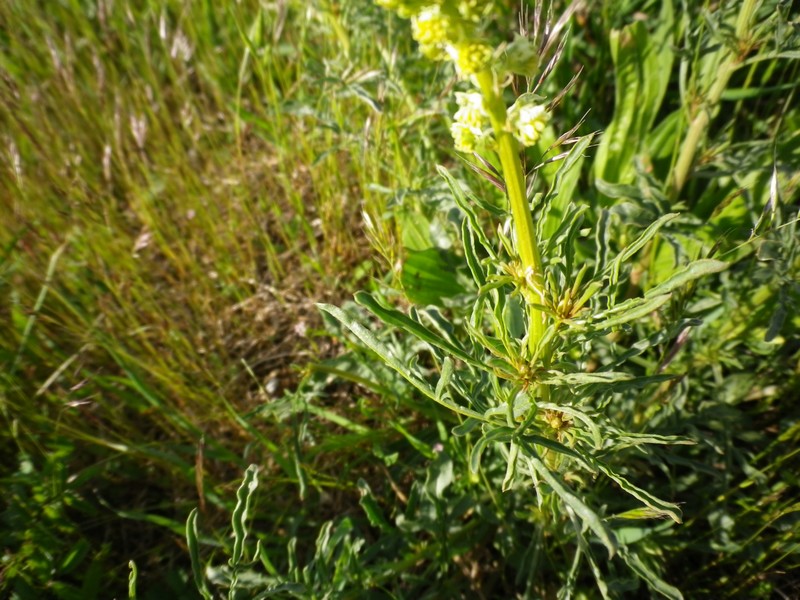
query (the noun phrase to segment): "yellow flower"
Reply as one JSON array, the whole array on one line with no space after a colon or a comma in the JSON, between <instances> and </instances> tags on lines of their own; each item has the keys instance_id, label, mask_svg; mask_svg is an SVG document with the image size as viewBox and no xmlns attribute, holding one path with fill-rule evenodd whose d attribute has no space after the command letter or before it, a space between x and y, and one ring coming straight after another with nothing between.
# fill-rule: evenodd
<instances>
[{"instance_id":1,"label":"yellow flower","mask_svg":"<svg viewBox=\"0 0 800 600\"><path fill-rule=\"evenodd\" d=\"M450 19L443 14L438 6L430 6L420 11L411 19L412 27L412 34L415 40L419 42L421 46L432 46L443 45L448 42L448 33L451 27Z\"/></svg>"},{"instance_id":2,"label":"yellow flower","mask_svg":"<svg viewBox=\"0 0 800 600\"><path fill-rule=\"evenodd\" d=\"M488 118L483 106L482 94L475 92L466 93L456 92L456 101L459 107L454 116L454 121L450 129L454 142L455 148L459 151L469 153L486 150L490 143L490 138L487 132Z\"/></svg>"},{"instance_id":3,"label":"yellow flower","mask_svg":"<svg viewBox=\"0 0 800 600\"><path fill-rule=\"evenodd\" d=\"M450 131L454 141L455 149L460 152L471 153L475 152L478 148L479 144L479 134L476 135L475 129L465 124L456 121L450 126Z\"/></svg>"},{"instance_id":4,"label":"yellow flower","mask_svg":"<svg viewBox=\"0 0 800 600\"><path fill-rule=\"evenodd\" d=\"M486 68L489 64L493 54L493 49L489 46L485 44L472 42L457 44L448 48L448 52L453 60L460 75L465 76L473 75Z\"/></svg>"},{"instance_id":5,"label":"yellow flower","mask_svg":"<svg viewBox=\"0 0 800 600\"><path fill-rule=\"evenodd\" d=\"M487 8L489 3L484 0L458 0L457 5L457 9L461 16L465 19L473 22L478 21Z\"/></svg>"},{"instance_id":6,"label":"yellow flower","mask_svg":"<svg viewBox=\"0 0 800 600\"><path fill-rule=\"evenodd\" d=\"M549 120L550 115L547 111L545 106L538 104L528 94L520 97L508 111L508 121L512 132L519 142L528 147L535 145L545 128Z\"/></svg>"},{"instance_id":7,"label":"yellow flower","mask_svg":"<svg viewBox=\"0 0 800 600\"><path fill-rule=\"evenodd\" d=\"M395 11L401 18L410 18L420 10L426 4L430 3L423 0L375 0L377 5L389 10Z\"/></svg>"},{"instance_id":8,"label":"yellow flower","mask_svg":"<svg viewBox=\"0 0 800 600\"><path fill-rule=\"evenodd\" d=\"M454 116L455 120L471 127L483 128L484 124L487 119L487 115L483 107L483 99L481 94L477 92L472 92L468 93L456 92L456 99L459 109Z\"/></svg>"}]
</instances>

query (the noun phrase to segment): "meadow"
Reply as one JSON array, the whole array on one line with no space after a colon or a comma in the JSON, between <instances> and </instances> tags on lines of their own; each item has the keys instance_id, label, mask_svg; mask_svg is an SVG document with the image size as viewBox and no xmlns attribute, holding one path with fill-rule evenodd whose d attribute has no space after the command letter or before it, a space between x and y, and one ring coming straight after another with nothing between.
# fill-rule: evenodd
<instances>
[{"instance_id":1,"label":"meadow","mask_svg":"<svg viewBox=\"0 0 800 600\"><path fill-rule=\"evenodd\" d=\"M16 599L169 598L792 598L800 595L800 263L797 229L800 174L800 12L786 0L652 1L273 0L5 0L0 9L0 596Z\"/></svg>"}]
</instances>

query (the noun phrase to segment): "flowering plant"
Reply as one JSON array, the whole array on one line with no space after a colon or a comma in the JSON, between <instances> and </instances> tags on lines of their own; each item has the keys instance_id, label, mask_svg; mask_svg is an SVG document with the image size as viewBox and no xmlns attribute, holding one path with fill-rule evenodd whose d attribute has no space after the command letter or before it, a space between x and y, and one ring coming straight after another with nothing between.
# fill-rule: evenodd
<instances>
[{"instance_id":1,"label":"flowering plant","mask_svg":"<svg viewBox=\"0 0 800 600\"><path fill-rule=\"evenodd\" d=\"M474 167L504 192L512 236L501 226L496 241L487 236L476 197L447 171L440 169L464 218L461 226L464 261L474 283L474 293L464 301L464 320L447 321L438 310L430 308L403 313L371 294L357 293L356 301L385 323L422 343L436 364L432 374L415 359L402 359L355 316L329 304L320 306L424 396L459 415L454 436L474 436L469 467L476 476L483 469L485 449L493 447L505 465L502 490L535 491L541 527L550 526L563 534L565 523L575 537L575 569L584 556L603 596L610 597L607 575L619 559L653 590L671 598L682 598L680 591L662 579L651 547L626 541L619 531L630 520L667 518L679 525L682 513L676 503L663 500L628 479L614 458L632 447L655 466L661 461L657 446L693 443L677 436L633 430L638 416L612 409L621 397L651 399L673 376L664 373L664 365L642 370L638 358L648 353L658 354L688 325L677 310L658 313L681 297L681 290L699 277L725 269L724 262L703 258L673 270L643 292L630 282L631 261L678 216L674 213L656 215L648 227L626 236L628 243L614 252L608 245L609 214L602 211L593 220L589 206L575 199L581 163L594 135L575 137L577 126L559 136L546 132L556 142L544 147L544 134L551 125L551 115L572 84L548 99L540 95L542 83L561 56L559 37L577 6L574 2L555 23L547 23L542 7L520 15L521 30L509 40L496 40L489 32L497 9L493 2L446 0L377 0L378 4L411 21L412 34L427 58L450 62L466 90L455 93L456 109L450 129L456 151L479 157ZM592 502L594 483L604 478L636 505L609 515L606 503ZM546 189L537 193L523 165L556 163L555 175L545 179ZM596 555L595 542L607 548L607 564ZM574 579L563 588L568 597Z\"/></svg>"}]
</instances>

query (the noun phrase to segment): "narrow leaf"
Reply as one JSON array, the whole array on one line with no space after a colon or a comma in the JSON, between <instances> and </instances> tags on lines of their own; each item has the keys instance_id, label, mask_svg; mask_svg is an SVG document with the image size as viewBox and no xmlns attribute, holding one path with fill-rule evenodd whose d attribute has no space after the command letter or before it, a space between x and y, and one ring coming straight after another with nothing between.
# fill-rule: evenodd
<instances>
[{"instance_id":1,"label":"narrow leaf","mask_svg":"<svg viewBox=\"0 0 800 600\"><path fill-rule=\"evenodd\" d=\"M647 227L638 238L624 249L614 261L621 263L627 261L643 248L645 244L653 238L663 226L677 217L679 213L668 213Z\"/></svg>"},{"instance_id":2,"label":"narrow leaf","mask_svg":"<svg viewBox=\"0 0 800 600\"><path fill-rule=\"evenodd\" d=\"M675 504L661 500L631 483L621 475L615 472L609 467L598 459L593 462L604 474L614 481L626 492L647 506L661 515L670 517L675 522L680 524L682 515L680 508Z\"/></svg>"},{"instance_id":3,"label":"narrow leaf","mask_svg":"<svg viewBox=\"0 0 800 600\"><path fill-rule=\"evenodd\" d=\"M437 335L419 323L400 312L380 305L370 294L362 291L355 294L355 301L369 310L385 323L395 326L448 353L473 366L484 368L483 364L479 362L463 349Z\"/></svg>"},{"instance_id":4,"label":"narrow leaf","mask_svg":"<svg viewBox=\"0 0 800 600\"><path fill-rule=\"evenodd\" d=\"M318 304L319 309L327 313L341 323L367 347L380 357L385 363L408 381L419 391L428 398L457 413L483 421L485 420L481 414L472 410L458 405L446 398L437 399L434 389L415 369L406 365L396 358L378 339L374 334L339 308L331 305L323 304Z\"/></svg>"},{"instance_id":5,"label":"narrow leaf","mask_svg":"<svg viewBox=\"0 0 800 600\"><path fill-rule=\"evenodd\" d=\"M611 559L617 550L618 544L613 532L602 520L598 515L579 498L555 475L546 466L536 452L532 451L528 458L533 468L554 491L565 504L571 508L598 537L607 549Z\"/></svg>"},{"instance_id":6,"label":"narrow leaf","mask_svg":"<svg viewBox=\"0 0 800 600\"><path fill-rule=\"evenodd\" d=\"M194 508L190 513L187 519L186 526L186 538L189 551L191 564L195 585L198 591L205 600L212 600L212 595L203 576L203 567L200 559L199 550L197 521L198 513L198 509Z\"/></svg>"},{"instance_id":7,"label":"narrow leaf","mask_svg":"<svg viewBox=\"0 0 800 600\"><path fill-rule=\"evenodd\" d=\"M450 357L446 357L443 363L439 381L438 382L435 391L437 402L441 402L454 371L454 363Z\"/></svg>"},{"instance_id":8,"label":"narrow leaf","mask_svg":"<svg viewBox=\"0 0 800 600\"><path fill-rule=\"evenodd\" d=\"M244 550L244 546L247 535L246 522L252 496L258 485L257 473L258 469L257 465L251 465L246 469L244 478L240 486L237 491L237 502L233 511L231 523L234 533L234 543L229 563L233 568L242 561Z\"/></svg>"},{"instance_id":9,"label":"narrow leaf","mask_svg":"<svg viewBox=\"0 0 800 600\"><path fill-rule=\"evenodd\" d=\"M645 298L650 298L671 292L680 287L703 276L719 272L726 269L729 265L725 262L713 259L702 259L693 262L676 272L667 279L645 293Z\"/></svg>"},{"instance_id":10,"label":"narrow leaf","mask_svg":"<svg viewBox=\"0 0 800 600\"><path fill-rule=\"evenodd\" d=\"M656 296L636 299L622 312L602 321L591 324L591 328L595 330L602 330L611 328L646 316L653 312L662 306L672 297L669 293Z\"/></svg>"},{"instance_id":11,"label":"narrow leaf","mask_svg":"<svg viewBox=\"0 0 800 600\"><path fill-rule=\"evenodd\" d=\"M643 579L651 589L672 600L683 600L683 595L678 589L664 581L655 573L640 559L636 553L632 553L623 548L620 553L620 555L629 567Z\"/></svg>"},{"instance_id":12,"label":"narrow leaf","mask_svg":"<svg viewBox=\"0 0 800 600\"><path fill-rule=\"evenodd\" d=\"M498 427L493 429L477 440L470 455L470 470L473 474L477 474L480 468L480 464L482 455L487 446L491 443L500 442L507 442L511 440L513 436L513 429L506 427Z\"/></svg>"}]
</instances>

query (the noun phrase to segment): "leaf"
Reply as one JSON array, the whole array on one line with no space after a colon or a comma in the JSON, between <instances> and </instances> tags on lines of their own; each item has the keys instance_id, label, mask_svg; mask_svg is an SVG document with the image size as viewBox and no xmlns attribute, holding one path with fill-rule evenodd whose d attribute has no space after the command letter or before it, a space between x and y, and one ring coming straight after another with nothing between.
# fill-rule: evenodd
<instances>
[{"instance_id":1,"label":"leaf","mask_svg":"<svg viewBox=\"0 0 800 600\"><path fill-rule=\"evenodd\" d=\"M443 498L444 491L451 485L454 480L454 475L453 462L445 452L440 452L428 471L428 477L426 483L426 487L431 496L438 499Z\"/></svg>"},{"instance_id":2,"label":"leaf","mask_svg":"<svg viewBox=\"0 0 800 600\"><path fill-rule=\"evenodd\" d=\"M189 551L191 564L195 585L198 591L205 600L212 600L212 595L203 576L203 569L199 553L198 534L197 523L198 509L194 508L190 513L187 519L186 526L186 538Z\"/></svg>"},{"instance_id":3,"label":"leaf","mask_svg":"<svg viewBox=\"0 0 800 600\"><path fill-rule=\"evenodd\" d=\"M570 507L597 536L607 549L609 553L609 558L613 557L618 548L618 544L614 533L590 507L568 489L566 485L555 475L546 466L532 448L528 458L533 468L554 491L565 504Z\"/></svg>"},{"instance_id":4,"label":"leaf","mask_svg":"<svg viewBox=\"0 0 800 600\"><path fill-rule=\"evenodd\" d=\"M444 397L438 400L433 388L415 369L404 364L393 355L378 339L374 334L339 308L331 305L323 304L317 304L318 308L337 320L359 339L362 343L376 354L390 367L403 377L425 396L441 405L462 415L475 418L481 421L485 420L481 414L472 410L458 405ZM422 327L418 324L414 323L415 326Z\"/></svg>"},{"instance_id":5,"label":"leaf","mask_svg":"<svg viewBox=\"0 0 800 600\"><path fill-rule=\"evenodd\" d=\"M554 235L565 216L581 173L581 166L585 158L584 154L594 138L594 134L581 137L573 146L559 167L550 190L545 197L541 210L544 217L541 221L540 239L548 240Z\"/></svg>"},{"instance_id":6,"label":"leaf","mask_svg":"<svg viewBox=\"0 0 800 600\"><path fill-rule=\"evenodd\" d=\"M684 285L701 277L725 270L729 265L725 262L713 259L701 259L691 263L675 272L663 282L645 292L645 298L651 298L671 292Z\"/></svg>"},{"instance_id":7,"label":"leaf","mask_svg":"<svg viewBox=\"0 0 800 600\"><path fill-rule=\"evenodd\" d=\"M609 31L609 43L615 71L615 102L614 117L602 137L596 153L594 172L595 178L614 183L630 183L635 176L634 157L641 153L647 136L651 129L661 105L668 86L674 58L672 46L674 14L672 1L660 3L662 8L657 27L651 34L643 22L637 21L620 30Z\"/></svg>"},{"instance_id":8,"label":"leaf","mask_svg":"<svg viewBox=\"0 0 800 600\"><path fill-rule=\"evenodd\" d=\"M453 373L454 369L453 361L450 357L446 357L443 363L439 381L435 389L435 394L437 401L441 401L443 397Z\"/></svg>"},{"instance_id":9,"label":"leaf","mask_svg":"<svg viewBox=\"0 0 800 600\"><path fill-rule=\"evenodd\" d=\"M355 294L355 299L357 303L363 306L384 322L413 335L419 339L432 345L475 367L484 368L484 365L471 356L462 348L436 334L425 327L397 310L387 308L378 303L370 294L362 291ZM329 310L322 308L331 314Z\"/></svg>"},{"instance_id":10,"label":"leaf","mask_svg":"<svg viewBox=\"0 0 800 600\"><path fill-rule=\"evenodd\" d=\"M529 444L535 444L546 448L569 457L577 461L585 469L593 473L596 471L581 453L576 450L565 445L557 441L537 435L525 435L520 438L521 444L529 451Z\"/></svg>"},{"instance_id":11,"label":"leaf","mask_svg":"<svg viewBox=\"0 0 800 600\"><path fill-rule=\"evenodd\" d=\"M598 469L615 482L627 493L635 498L660 515L669 517L679 525L682 521L682 514L680 508L676 504L664 501L654 496L648 492L636 486L601 461L595 459L594 463Z\"/></svg>"},{"instance_id":12,"label":"leaf","mask_svg":"<svg viewBox=\"0 0 800 600\"><path fill-rule=\"evenodd\" d=\"M660 229L670 221L674 220L678 216L678 213L669 213L664 215L647 227L637 239L626 247L616 258L613 264L606 268L607 271L612 268L617 272L622 263L627 261L632 257L649 241L657 234Z\"/></svg>"},{"instance_id":13,"label":"leaf","mask_svg":"<svg viewBox=\"0 0 800 600\"><path fill-rule=\"evenodd\" d=\"M244 546L247 535L246 522L252 496L258 485L258 481L257 477L258 469L257 465L251 465L246 469L244 478L236 493L237 501L232 514L231 524L234 534L234 543L231 556L229 563L232 568L241 563L244 553Z\"/></svg>"},{"instance_id":14,"label":"leaf","mask_svg":"<svg viewBox=\"0 0 800 600\"><path fill-rule=\"evenodd\" d=\"M629 380L634 377L630 374L622 372L603 372L581 373L570 373L566 374L550 371L552 378L543 379L544 382L549 384L558 383L563 383L569 385L581 385L601 383L610 383Z\"/></svg>"},{"instance_id":15,"label":"leaf","mask_svg":"<svg viewBox=\"0 0 800 600\"><path fill-rule=\"evenodd\" d=\"M505 475L501 485L501 490L504 492L511 490L512 488L516 473L517 464L520 446L512 441L510 447L507 459L507 466Z\"/></svg>"},{"instance_id":16,"label":"leaf","mask_svg":"<svg viewBox=\"0 0 800 600\"><path fill-rule=\"evenodd\" d=\"M620 555L629 567L646 582L649 587L653 590L672 600L683 600L683 595L677 588L667 583L649 568L639 557L636 553L631 553L623 546L620 550Z\"/></svg>"},{"instance_id":17,"label":"leaf","mask_svg":"<svg viewBox=\"0 0 800 600\"><path fill-rule=\"evenodd\" d=\"M383 531L391 531L392 527L385 518L367 482L360 477L357 484L360 494L360 498L359 503L364 511L370 524L374 527L381 529Z\"/></svg>"},{"instance_id":18,"label":"leaf","mask_svg":"<svg viewBox=\"0 0 800 600\"><path fill-rule=\"evenodd\" d=\"M480 288L486 284L486 274L477 255L476 242L476 236L469 221L466 218L462 223L462 242L464 250L466 262L476 284Z\"/></svg>"},{"instance_id":19,"label":"leaf","mask_svg":"<svg viewBox=\"0 0 800 600\"><path fill-rule=\"evenodd\" d=\"M401 273L401 283L406 294L413 303L423 305L433 304L441 306L444 298L450 298L465 292L464 288L458 280L457 275L457 268L458 264L451 255L442 250L435 248L428 248L424 250L407 250Z\"/></svg>"},{"instance_id":20,"label":"leaf","mask_svg":"<svg viewBox=\"0 0 800 600\"><path fill-rule=\"evenodd\" d=\"M470 456L470 470L473 474L477 474L480 468L482 454L486 448L491 443L500 443L509 442L513 438L514 430L508 427L495 427L478 439L472 449Z\"/></svg>"},{"instance_id":21,"label":"leaf","mask_svg":"<svg viewBox=\"0 0 800 600\"><path fill-rule=\"evenodd\" d=\"M613 391L617 393L630 390L643 388L654 384L658 384L675 379L680 376L673 374L658 374L656 375L632 377L629 379L611 383Z\"/></svg>"},{"instance_id":22,"label":"leaf","mask_svg":"<svg viewBox=\"0 0 800 600\"><path fill-rule=\"evenodd\" d=\"M422 214L408 210L401 210L394 216L401 233L401 241L404 248L409 251L422 251L433 247L433 242L430 235L430 221Z\"/></svg>"},{"instance_id":23,"label":"leaf","mask_svg":"<svg viewBox=\"0 0 800 600\"><path fill-rule=\"evenodd\" d=\"M679 436L668 436L653 434L644 434L624 432L617 432L614 436L616 442L621 448L646 444L667 445L695 445L697 442L693 440Z\"/></svg>"},{"instance_id":24,"label":"leaf","mask_svg":"<svg viewBox=\"0 0 800 600\"><path fill-rule=\"evenodd\" d=\"M453 435L458 437L462 437L469 434L471 432L478 426L480 425L481 421L473 418L467 418L461 425L455 426L452 430Z\"/></svg>"},{"instance_id":25,"label":"leaf","mask_svg":"<svg viewBox=\"0 0 800 600\"><path fill-rule=\"evenodd\" d=\"M590 328L594 330L602 330L611 328L646 316L653 312L665 304L671 298L671 294L665 294L649 298L638 298L620 305L614 308L615 315L602 321L590 324ZM615 314L621 311L621 314Z\"/></svg>"},{"instance_id":26,"label":"leaf","mask_svg":"<svg viewBox=\"0 0 800 600\"><path fill-rule=\"evenodd\" d=\"M495 254L492 250L493 246L483 232L480 221L474 208L477 203L474 198L468 198L461 186L443 166L437 166L437 171L441 177L445 180L453 195L453 199L465 214L470 223L471 228L480 244L489 254L492 258L496 258ZM488 209L490 207L483 207Z\"/></svg>"}]
</instances>

